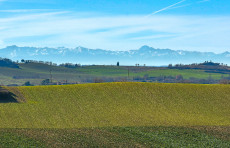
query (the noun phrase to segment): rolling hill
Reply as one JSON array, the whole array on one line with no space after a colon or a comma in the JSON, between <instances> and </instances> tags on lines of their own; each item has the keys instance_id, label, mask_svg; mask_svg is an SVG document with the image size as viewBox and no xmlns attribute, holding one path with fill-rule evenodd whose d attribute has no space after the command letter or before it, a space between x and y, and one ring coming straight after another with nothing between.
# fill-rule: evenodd
<instances>
[{"instance_id":1,"label":"rolling hill","mask_svg":"<svg viewBox=\"0 0 230 148\"><path fill-rule=\"evenodd\" d=\"M104 83L100 84L84 84L78 85L56 86L14 87L7 88L12 92L23 95L26 103L5 103L0 104L1 117L0 120L0 128L71 128L94 127L123 126L184 126L207 125L213 125L217 126L230 125L230 112L229 108L230 96L229 90L230 86L226 85L206 85L184 84L168 84L146 83Z\"/></svg>"},{"instance_id":2,"label":"rolling hill","mask_svg":"<svg viewBox=\"0 0 230 148\"><path fill-rule=\"evenodd\" d=\"M147 83L135 83L127 82L125 83L114 83L84 84L60 86L9 87L3 87L0 91L1 96L0 101L0 147L176 147L230 147L230 109L230 98L229 85L208 85L186 84L169 84ZM8 93L8 97L4 97Z\"/></svg>"},{"instance_id":3,"label":"rolling hill","mask_svg":"<svg viewBox=\"0 0 230 148\"><path fill-rule=\"evenodd\" d=\"M39 63L19 63L19 68L0 67L0 81L1 85L9 85L13 84L18 85L22 85L29 80L33 85L41 85L41 82L45 79L50 79L52 73L53 82L62 82L66 80L70 83L93 83L96 78L101 79L105 82L113 82L120 81L123 79L127 79L130 81L142 81L146 80L151 82L158 82L156 81L162 82L162 80L158 80L157 77L171 77L175 78L178 75L182 75L184 79L193 81L193 79L198 79L196 83L203 83L198 81L202 79L209 80L210 78L216 81L215 83L224 78L229 80L229 74L225 73L217 73L214 71L208 71L204 69L171 69L164 67L153 67L123 66L107 66L101 65L93 66L79 66L75 68L69 68L58 66L53 66L45 64ZM128 71L130 76L128 79ZM142 78L147 77L146 79Z\"/></svg>"}]
</instances>

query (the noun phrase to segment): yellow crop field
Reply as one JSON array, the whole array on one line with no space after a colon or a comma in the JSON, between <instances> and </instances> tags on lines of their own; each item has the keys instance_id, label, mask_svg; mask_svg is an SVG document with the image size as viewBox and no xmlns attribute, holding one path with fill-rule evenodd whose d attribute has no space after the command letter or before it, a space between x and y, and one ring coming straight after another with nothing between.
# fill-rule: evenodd
<instances>
[{"instance_id":1,"label":"yellow crop field","mask_svg":"<svg viewBox=\"0 0 230 148\"><path fill-rule=\"evenodd\" d=\"M119 83L84 84L60 86L45 86L23 87L15 87L13 92L21 93L26 100L24 103L0 103L0 128L71 128L94 127L134 126L198 126L202 125L219 126L230 126L230 85L207 85L185 84L169 84L121 82Z\"/></svg>"}]
</instances>

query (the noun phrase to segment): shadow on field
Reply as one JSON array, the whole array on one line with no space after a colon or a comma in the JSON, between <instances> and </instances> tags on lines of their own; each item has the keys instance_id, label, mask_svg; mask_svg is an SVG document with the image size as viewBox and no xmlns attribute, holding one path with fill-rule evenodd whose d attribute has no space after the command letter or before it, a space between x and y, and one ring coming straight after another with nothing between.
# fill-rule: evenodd
<instances>
[{"instance_id":1,"label":"shadow on field","mask_svg":"<svg viewBox=\"0 0 230 148\"><path fill-rule=\"evenodd\" d=\"M0 88L0 103L17 103L19 102L15 99L16 95L3 88Z\"/></svg>"}]
</instances>

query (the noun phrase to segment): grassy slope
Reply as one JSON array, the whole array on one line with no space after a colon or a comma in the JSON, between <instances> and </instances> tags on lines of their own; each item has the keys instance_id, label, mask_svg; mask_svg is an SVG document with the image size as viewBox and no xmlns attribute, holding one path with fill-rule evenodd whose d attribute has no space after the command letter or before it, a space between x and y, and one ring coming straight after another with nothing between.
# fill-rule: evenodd
<instances>
[{"instance_id":1,"label":"grassy slope","mask_svg":"<svg viewBox=\"0 0 230 148\"><path fill-rule=\"evenodd\" d=\"M75 69L68 68L51 66L39 64L29 63L31 64L21 64L20 67L25 71L43 74L49 74L50 69L52 69L54 76L56 73L57 77L59 77L64 74L79 76L86 76L84 75L91 76L96 76L101 77L99 76L116 77L122 77L122 76L126 77L128 72L128 67L119 66L121 67L113 66L90 66L74 68ZM209 78L210 74L213 79L220 79L222 75L222 74L217 73L208 73L203 71L205 70L192 70L188 69L182 70L174 69L147 67L131 67L130 70L130 76L139 76L143 77L146 73L147 74L151 77L155 77L163 75L166 76L175 76L179 74L183 75L185 79L189 79L191 77L199 78L201 79L205 79ZM228 77L228 74L223 74L224 75L222 76Z\"/></svg>"},{"instance_id":2,"label":"grassy slope","mask_svg":"<svg viewBox=\"0 0 230 148\"><path fill-rule=\"evenodd\" d=\"M94 128L72 129L0 129L0 147L65 147L176 147L174 148L183 147L230 147L230 141L218 138L209 133L206 133L189 128L179 127L106 127L104 128Z\"/></svg>"},{"instance_id":3,"label":"grassy slope","mask_svg":"<svg viewBox=\"0 0 230 148\"><path fill-rule=\"evenodd\" d=\"M17 87L24 95L28 103L22 103L18 104L14 103L4 104L0 104L0 128L71 128L94 127L117 126L170 126L174 125L178 126L197 125L230 125L230 91L229 93L230 86L226 85L204 85L182 84L166 84L144 83L106 83L102 84L87 84L63 86L49 86L27 87Z\"/></svg>"}]
</instances>

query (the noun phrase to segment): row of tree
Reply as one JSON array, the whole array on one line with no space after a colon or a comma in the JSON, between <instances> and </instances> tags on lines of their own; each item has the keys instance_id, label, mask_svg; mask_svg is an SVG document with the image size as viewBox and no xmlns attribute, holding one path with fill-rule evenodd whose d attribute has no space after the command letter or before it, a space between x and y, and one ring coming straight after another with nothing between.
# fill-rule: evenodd
<instances>
[{"instance_id":1,"label":"row of tree","mask_svg":"<svg viewBox=\"0 0 230 148\"><path fill-rule=\"evenodd\" d=\"M59 64L59 65L56 63L46 61L42 61L30 60L26 60L22 59L21 62L22 63L27 63L25 64L32 63L43 64L53 66L58 66L70 68L73 68L81 66L80 64L66 63Z\"/></svg>"},{"instance_id":2,"label":"row of tree","mask_svg":"<svg viewBox=\"0 0 230 148\"><path fill-rule=\"evenodd\" d=\"M0 58L0 67L6 67L15 68L19 68L19 67L17 63L9 59L5 58Z\"/></svg>"}]
</instances>

